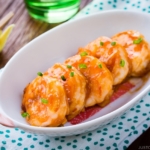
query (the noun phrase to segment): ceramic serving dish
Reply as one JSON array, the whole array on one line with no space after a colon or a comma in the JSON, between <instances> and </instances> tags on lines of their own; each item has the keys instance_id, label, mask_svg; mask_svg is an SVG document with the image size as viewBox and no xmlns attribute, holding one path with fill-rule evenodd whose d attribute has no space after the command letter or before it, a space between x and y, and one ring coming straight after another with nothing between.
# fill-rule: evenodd
<instances>
[{"instance_id":1,"label":"ceramic serving dish","mask_svg":"<svg viewBox=\"0 0 150 150\"><path fill-rule=\"evenodd\" d=\"M150 15L144 13L116 10L118 11L109 11L97 13L89 16L78 19L72 20L56 27L38 37L19 50L10 60L7 64L2 72L0 79L0 123L7 126L18 127L30 132L34 133L43 134L51 136L66 136L78 134L93 130L106 124L115 119L129 109L134 105L147 93L150 88L150 81L148 75L144 78L133 79L127 82L122 86L128 87L127 91L122 92L122 96L116 96L112 97L112 102L108 105L102 109L97 109L89 110L90 113L87 118L83 118L82 115L73 122L68 122L62 127L35 127L28 124L25 120L20 114L21 110L21 104L23 91L25 87L30 81L34 79L39 71L44 72L56 62L63 62L67 58L74 55L77 51L79 47L85 46L86 44L100 36L106 36L110 37L119 32L127 30L137 30L144 35L146 40L150 43L150 33L149 29L150 25Z\"/></svg>"}]
</instances>

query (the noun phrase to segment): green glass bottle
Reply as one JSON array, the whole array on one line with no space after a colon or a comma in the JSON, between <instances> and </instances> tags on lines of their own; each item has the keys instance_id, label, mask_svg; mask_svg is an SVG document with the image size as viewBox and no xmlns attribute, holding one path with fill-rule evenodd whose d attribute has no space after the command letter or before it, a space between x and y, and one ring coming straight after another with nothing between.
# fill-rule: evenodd
<instances>
[{"instance_id":1,"label":"green glass bottle","mask_svg":"<svg viewBox=\"0 0 150 150\"><path fill-rule=\"evenodd\" d=\"M50 23L58 23L66 21L71 18L78 12L80 4L80 0L24 0L25 3L28 11L29 15L34 18L40 20Z\"/></svg>"}]
</instances>

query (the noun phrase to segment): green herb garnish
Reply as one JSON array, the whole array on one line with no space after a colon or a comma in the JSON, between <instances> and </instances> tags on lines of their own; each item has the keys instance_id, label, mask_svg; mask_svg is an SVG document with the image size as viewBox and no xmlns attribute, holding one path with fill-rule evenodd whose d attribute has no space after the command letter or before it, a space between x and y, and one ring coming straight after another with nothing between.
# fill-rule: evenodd
<instances>
[{"instance_id":1,"label":"green herb garnish","mask_svg":"<svg viewBox=\"0 0 150 150\"><path fill-rule=\"evenodd\" d=\"M116 45L116 42L111 42L111 45L114 46Z\"/></svg>"},{"instance_id":2,"label":"green herb garnish","mask_svg":"<svg viewBox=\"0 0 150 150\"><path fill-rule=\"evenodd\" d=\"M80 53L80 56L87 56L89 54L85 51L84 51Z\"/></svg>"},{"instance_id":3,"label":"green herb garnish","mask_svg":"<svg viewBox=\"0 0 150 150\"><path fill-rule=\"evenodd\" d=\"M43 98L41 98L41 102L44 104L48 104L48 100Z\"/></svg>"},{"instance_id":4,"label":"green herb garnish","mask_svg":"<svg viewBox=\"0 0 150 150\"><path fill-rule=\"evenodd\" d=\"M74 76L74 72L70 72L70 76L73 77Z\"/></svg>"},{"instance_id":5,"label":"green herb garnish","mask_svg":"<svg viewBox=\"0 0 150 150\"><path fill-rule=\"evenodd\" d=\"M73 67L71 65L67 65L67 68L71 69Z\"/></svg>"},{"instance_id":6,"label":"green herb garnish","mask_svg":"<svg viewBox=\"0 0 150 150\"><path fill-rule=\"evenodd\" d=\"M123 67L125 66L125 61L123 60L120 61L120 66Z\"/></svg>"},{"instance_id":7,"label":"green herb garnish","mask_svg":"<svg viewBox=\"0 0 150 150\"><path fill-rule=\"evenodd\" d=\"M21 114L23 118L29 117L29 114L26 112L24 112Z\"/></svg>"},{"instance_id":8,"label":"green herb garnish","mask_svg":"<svg viewBox=\"0 0 150 150\"><path fill-rule=\"evenodd\" d=\"M79 64L79 68L82 69L86 69L87 68L86 64Z\"/></svg>"},{"instance_id":9,"label":"green herb garnish","mask_svg":"<svg viewBox=\"0 0 150 150\"><path fill-rule=\"evenodd\" d=\"M61 78L63 81L66 81L66 79L64 75L62 75Z\"/></svg>"},{"instance_id":10,"label":"green herb garnish","mask_svg":"<svg viewBox=\"0 0 150 150\"><path fill-rule=\"evenodd\" d=\"M99 64L98 67L101 68L102 68L102 64Z\"/></svg>"},{"instance_id":11,"label":"green herb garnish","mask_svg":"<svg viewBox=\"0 0 150 150\"><path fill-rule=\"evenodd\" d=\"M141 43L143 39L141 37L135 40L133 40L133 44L140 44Z\"/></svg>"},{"instance_id":12,"label":"green herb garnish","mask_svg":"<svg viewBox=\"0 0 150 150\"><path fill-rule=\"evenodd\" d=\"M38 76L42 76L44 75L40 72L38 72L37 74Z\"/></svg>"},{"instance_id":13,"label":"green herb garnish","mask_svg":"<svg viewBox=\"0 0 150 150\"><path fill-rule=\"evenodd\" d=\"M100 41L100 45L103 46L104 44L104 43Z\"/></svg>"}]
</instances>

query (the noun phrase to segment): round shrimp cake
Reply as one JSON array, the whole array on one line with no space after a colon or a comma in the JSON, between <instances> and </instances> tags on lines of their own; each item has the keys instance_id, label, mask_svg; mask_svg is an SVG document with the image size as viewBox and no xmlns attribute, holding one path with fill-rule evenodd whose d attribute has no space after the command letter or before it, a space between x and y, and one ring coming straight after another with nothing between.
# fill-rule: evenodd
<instances>
[{"instance_id":1,"label":"round shrimp cake","mask_svg":"<svg viewBox=\"0 0 150 150\"><path fill-rule=\"evenodd\" d=\"M85 48L80 48L78 52L80 55L84 55L85 53L85 52L89 55L91 55L95 57L100 59L100 61L104 62L102 63L106 63L105 64L112 74L114 82L113 85L115 85L119 84L124 81L129 74L130 69L129 60L127 54L127 53L124 47L117 43L113 41L109 38L104 36L98 38L92 42L86 45Z\"/></svg>"},{"instance_id":2,"label":"round shrimp cake","mask_svg":"<svg viewBox=\"0 0 150 150\"><path fill-rule=\"evenodd\" d=\"M110 96L112 93L112 88L113 80L112 76L110 72L106 67L104 63L103 63L98 59L92 56L86 56L76 55L69 58L65 61L65 64L74 66L76 68L84 75L87 81L87 88L86 86L87 91L85 103L85 107L94 106L92 105L99 104L105 101L109 101Z\"/></svg>"},{"instance_id":3,"label":"round shrimp cake","mask_svg":"<svg viewBox=\"0 0 150 150\"><path fill-rule=\"evenodd\" d=\"M56 63L55 65L54 65L45 72L46 73L43 73L56 78L62 82L64 86L65 92L66 90L67 99L69 107L69 112L67 116L67 119L70 120L80 113L84 108L85 103L86 89L86 81L84 76L74 67L70 65Z\"/></svg>"},{"instance_id":4,"label":"round shrimp cake","mask_svg":"<svg viewBox=\"0 0 150 150\"><path fill-rule=\"evenodd\" d=\"M139 32L134 30L129 30L127 31L121 32L113 36L112 39L123 46L126 50L128 54L128 56L131 62L131 76L141 76L148 72L150 69L150 47L148 43L145 39L143 35Z\"/></svg>"},{"instance_id":5,"label":"round shrimp cake","mask_svg":"<svg viewBox=\"0 0 150 150\"><path fill-rule=\"evenodd\" d=\"M67 112L68 108L65 91L63 86L61 82L54 78L44 75L41 74L41 76L36 77L32 82L28 84L24 91L23 99L22 104L22 108L24 112L23 111L22 116L26 117L27 122L31 125L36 126L40 126L47 127L45 126L54 127L60 126L66 123L67 120L66 117Z\"/></svg>"}]
</instances>

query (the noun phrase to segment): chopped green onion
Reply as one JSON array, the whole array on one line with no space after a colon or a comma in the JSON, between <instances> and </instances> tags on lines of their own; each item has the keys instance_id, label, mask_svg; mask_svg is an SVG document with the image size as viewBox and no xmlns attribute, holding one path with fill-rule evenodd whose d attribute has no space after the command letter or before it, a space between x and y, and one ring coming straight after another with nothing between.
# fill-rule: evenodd
<instances>
[{"instance_id":1,"label":"chopped green onion","mask_svg":"<svg viewBox=\"0 0 150 150\"><path fill-rule=\"evenodd\" d=\"M86 64L79 64L79 68L82 69L86 69L87 68Z\"/></svg>"},{"instance_id":2,"label":"chopped green onion","mask_svg":"<svg viewBox=\"0 0 150 150\"><path fill-rule=\"evenodd\" d=\"M24 112L20 115L23 115L21 116L25 118L30 116L29 115L27 112L26 112Z\"/></svg>"},{"instance_id":3,"label":"chopped green onion","mask_svg":"<svg viewBox=\"0 0 150 150\"><path fill-rule=\"evenodd\" d=\"M101 68L102 68L102 64L99 64L98 67Z\"/></svg>"},{"instance_id":4,"label":"chopped green onion","mask_svg":"<svg viewBox=\"0 0 150 150\"><path fill-rule=\"evenodd\" d=\"M66 81L66 79L64 75L62 75L61 78L63 81Z\"/></svg>"},{"instance_id":5,"label":"chopped green onion","mask_svg":"<svg viewBox=\"0 0 150 150\"><path fill-rule=\"evenodd\" d=\"M43 98L41 98L41 102L44 104L48 104L48 100Z\"/></svg>"},{"instance_id":6,"label":"chopped green onion","mask_svg":"<svg viewBox=\"0 0 150 150\"><path fill-rule=\"evenodd\" d=\"M120 61L120 66L123 67L125 66L125 61L123 60Z\"/></svg>"},{"instance_id":7,"label":"chopped green onion","mask_svg":"<svg viewBox=\"0 0 150 150\"><path fill-rule=\"evenodd\" d=\"M40 72L38 72L37 74L38 76L42 76L44 75Z\"/></svg>"},{"instance_id":8,"label":"chopped green onion","mask_svg":"<svg viewBox=\"0 0 150 150\"><path fill-rule=\"evenodd\" d=\"M103 46L104 44L104 43L100 41L100 45Z\"/></svg>"},{"instance_id":9,"label":"chopped green onion","mask_svg":"<svg viewBox=\"0 0 150 150\"><path fill-rule=\"evenodd\" d=\"M85 51L84 51L80 53L80 56L85 56L89 54Z\"/></svg>"},{"instance_id":10,"label":"chopped green onion","mask_svg":"<svg viewBox=\"0 0 150 150\"><path fill-rule=\"evenodd\" d=\"M70 76L73 77L74 76L74 72L70 72Z\"/></svg>"},{"instance_id":11,"label":"chopped green onion","mask_svg":"<svg viewBox=\"0 0 150 150\"><path fill-rule=\"evenodd\" d=\"M67 65L67 68L71 69L73 67L71 65Z\"/></svg>"},{"instance_id":12,"label":"chopped green onion","mask_svg":"<svg viewBox=\"0 0 150 150\"><path fill-rule=\"evenodd\" d=\"M116 45L116 42L111 42L111 45L114 46Z\"/></svg>"},{"instance_id":13,"label":"chopped green onion","mask_svg":"<svg viewBox=\"0 0 150 150\"><path fill-rule=\"evenodd\" d=\"M141 43L143 39L141 37L135 40L133 40L133 44L140 44Z\"/></svg>"}]
</instances>

